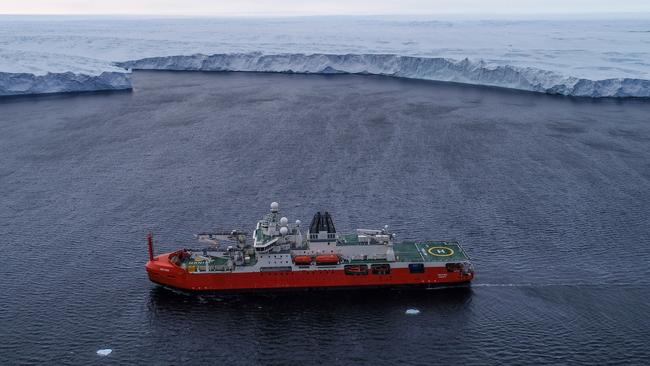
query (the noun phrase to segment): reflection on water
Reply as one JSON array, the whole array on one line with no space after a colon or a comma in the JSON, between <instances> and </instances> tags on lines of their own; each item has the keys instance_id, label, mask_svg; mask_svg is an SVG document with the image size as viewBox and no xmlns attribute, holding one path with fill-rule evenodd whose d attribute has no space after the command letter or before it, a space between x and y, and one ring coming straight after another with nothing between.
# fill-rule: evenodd
<instances>
[{"instance_id":1,"label":"reflection on water","mask_svg":"<svg viewBox=\"0 0 650 366\"><path fill-rule=\"evenodd\" d=\"M160 317L167 313L170 317L175 313L191 314L210 313L222 313L225 317L229 313L237 313L244 310L256 313L256 309L264 309L263 313L289 314L315 309L326 312L337 311L348 313L370 309L374 311L390 311L407 307L417 308L421 310L433 310L450 309L461 310L469 306L472 291L471 287L444 288L427 290L397 290L377 289L341 291L294 291L278 293L239 294L225 295L200 295L180 292L159 286L154 286L149 293L148 307L153 317Z\"/></svg>"}]
</instances>

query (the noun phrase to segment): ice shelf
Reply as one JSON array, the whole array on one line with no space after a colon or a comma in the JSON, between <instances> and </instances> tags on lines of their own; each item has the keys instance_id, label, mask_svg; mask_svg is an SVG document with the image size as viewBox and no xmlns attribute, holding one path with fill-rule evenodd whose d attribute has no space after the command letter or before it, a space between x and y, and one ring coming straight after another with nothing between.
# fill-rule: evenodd
<instances>
[{"instance_id":1,"label":"ice shelf","mask_svg":"<svg viewBox=\"0 0 650 366\"><path fill-rule=\"evenodd\" d=\"M0 95L31 94L99 90L131 89L129 69L373 74L408 78L493 86L545 93L585 97L650 97L650 57L648 19L620 19L488 20L435 19L430 16L386 17L334 17L177 19L70 17L28 17L0 15Z\"/></svg>"},{"instance_id":2,"label":"ice shelf","mask_svg":"<svg viewBox=\"0 0 650 366\"><path fill-rule=\"evenodd\" d=\"M118 63L116 65L130 69L157 70L230 71L330 74L334 73L383 75L415 79L429 80L502 87L543 93L585 97L650 97L650 80L627 78L619 78L596 80L564 76L554 72L528 67L503 66L491 65L483 61L457 60L446 58L432 58L394 55L390 54L285 54L267 55L257 52L249 53L156 57Z\"/></svg>"}]
</instances>

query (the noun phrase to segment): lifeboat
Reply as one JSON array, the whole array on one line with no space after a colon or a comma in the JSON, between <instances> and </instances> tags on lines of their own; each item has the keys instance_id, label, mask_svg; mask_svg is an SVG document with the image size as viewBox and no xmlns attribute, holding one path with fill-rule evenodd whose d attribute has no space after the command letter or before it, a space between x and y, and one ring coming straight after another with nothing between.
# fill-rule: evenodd
<instances>
[{"instance_id":1,"label":"lifeboat","mask_svg":"<svg viewBox=\"0 0 650 366\"><path fill-rule=\"evenodd\" d=\"M338 264L339 260L339 259L338 255L332 254L328 254L324 255L319 255L315 257L316 264L323 264L321 265L330 264Z\"/></svg>"},{"instance_id":2,"label":"lifeboat","mask_svg":"<svg viewBox=\"0 0 650 366\"><path fill-rule=\"evenodd\" d=\"M298 255L300 256L295 256L293 259L295 264L298 265L307 265L311 264L312 260L313 259L309 256L303 255Z\"/></svg>"}]
</instances>

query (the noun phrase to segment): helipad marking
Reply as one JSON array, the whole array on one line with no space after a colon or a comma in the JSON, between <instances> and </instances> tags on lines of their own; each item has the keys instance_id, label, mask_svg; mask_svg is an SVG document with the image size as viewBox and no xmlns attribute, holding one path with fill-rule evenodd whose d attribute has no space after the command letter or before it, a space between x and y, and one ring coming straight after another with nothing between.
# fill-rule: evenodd
<instances>
[{"instance_id":1,"label":"helipad marking","mask_svg":"<svg viewBox=\"0 0 650 366\"><path fill-rule=\"evenodd\" d=\"M435 247L430 247L426 250L430 255L444 257L452 256L454 254L454 250L450 248L446 247L442 247L434 246Z\"/></svg>"},{"instance_id":2,"label":"helipad marking","mask_svg":"<svg viewBox=\"0 0 650 366\"><path fill-rule=\"evenodd\" d=\"M421 249L419 248L417 243L414 244L416 248L418 253L424 262L425 261L426 261L422 253L421 254ZM422 249L422 252L424 252L424 249Z\"/></svg>"}]
</instances>

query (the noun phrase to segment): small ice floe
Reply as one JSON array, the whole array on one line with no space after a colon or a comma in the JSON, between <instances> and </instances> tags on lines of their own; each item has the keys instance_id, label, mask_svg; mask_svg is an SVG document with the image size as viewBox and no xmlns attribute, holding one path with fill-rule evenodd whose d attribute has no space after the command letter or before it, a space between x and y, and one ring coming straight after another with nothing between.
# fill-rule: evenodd
<instances>
[{"instance_id":1,"label":"small ice floe","mask_svg":"<svg viewBox=\"0 0 650 366\"><path fill-rule=\"evenodd\" d=\"M420 313L421 312L417 309L407 309L405 313L408 315L416 315Z\"/></svg>"},{"instance_id":2,"label":"small ice floe","mask_svg":"<svg viewBox=\"0 0 650 366\"><path fill-rule=\"evenodd\" d=\"M107 356L112 353L112 349L101 349L96 352L98 356Z\"/></svg>"}]
</instances>

